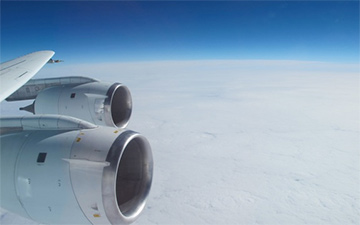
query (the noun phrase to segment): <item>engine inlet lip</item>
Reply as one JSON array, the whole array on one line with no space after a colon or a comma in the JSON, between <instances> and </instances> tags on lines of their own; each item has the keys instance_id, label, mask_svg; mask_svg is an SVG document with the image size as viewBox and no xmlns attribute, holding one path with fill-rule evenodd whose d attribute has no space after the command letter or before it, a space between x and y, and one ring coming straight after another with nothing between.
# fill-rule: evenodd
<instances>
[{"instance_id":1,"label":"engine inlet lip","mask_svg":"<svg viewBox=\"0 0 360 225\"><path fill-rule=\"evenodd\" d=\"M105 112L106 112L104 116L105 118L105 123L109 126L111 126L121 128L125 128L128 124L131 116L132 110L132 101L130 92L128 88L120 83L113 83L115 84L111 85L106 94L107 97L104 102ZM116 106L114 105L114 101L117 96L116 95L120 89L126 92L125 93L127 98L126 107L122 109L127 111L125 114L124 118L119 122L115 120L118 120L114 112Z\"/></svg>"},{"instance_id":2,"label":"engine inlet lip","mask_svg":"<svg viewBox=\"0 0 360 225\"><path fill-rule=\"evenodd\" d=\"M102 182L102 191L103 203L106 215L109 220L112 224L126 224L134 222L138 217L144 208L146 203L146 200L151 188L153 173L153 160L150 145L144 136L132 131L125 131L116 139L111 147L107 156L106 161L110 163L110 165L104 168ZM138 141L145 147L141 150L145 153L145 159L147 166L147 170L143 179L141 180L144 185L140 193L137 197L139 197L137 201L138 204L131 211L131 213L123 213L120 208L117 201L116 186L118 169L119 169L121 159L124 152L128 144L133 140ZM118 149L121 145L121 150Z\"/></svg>"}]
</instances>

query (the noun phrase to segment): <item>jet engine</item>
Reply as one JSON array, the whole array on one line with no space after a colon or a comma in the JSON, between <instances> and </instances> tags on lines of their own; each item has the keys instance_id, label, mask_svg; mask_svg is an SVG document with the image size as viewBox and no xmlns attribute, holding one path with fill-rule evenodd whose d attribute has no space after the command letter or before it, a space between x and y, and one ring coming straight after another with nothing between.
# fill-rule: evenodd
<instances>
[{"instance_id":1,"label":"jet engine","mask_svg":"<svg viewBox=\"0 0 360 225\"><path fill-rule=\"evenodd\" d=\"M1 132L0 140L1 146L1 207L18 214L46 224L125 224L133 222L139 215L145 205L146 199L149 193L153 174L153 161L150 145L144 136L132 131L119 129L112 127L97 126L83 120L67 116L53 115L43 115L38 116L15 118L0 118ZM112 93L123 86L111 86ZM75 91L76 95L86 95L85 92ZM68 88L65 93L72 93L74 89Z\"/></svg>"},{"instance_id":2,"label":"jet engine","mask_svg":"<svg viewBox=\"0 0 360 225\"><path fill-rule=\"evenodd\" d=\"M86 77L61 77L58 78L32 79L22 87L6 99L8 101L17 101L22 100L35 99L34 103L28 106L21 108L21 110L25 110L37 115L44 114L53 114L66 115L82 119L89 122L99 125L109 126L122 128L126 127L130 118L132 110L132 101L130 91L125 85L118 83L113 84Z\"/></svg>"},{"instance_id":3,"label":"jet engine","mask_svg":"<svg viewBox=\"0 0 360 225\"><path fill-rule=\"evenodd\" d=\"M67 115L85 120L93 123L97 125L116 126L120 128L126 127L131 116L132 106L131 94L127 87L119 83L112 84L101 82L93 82L74 86L73 85L52 87L42 90L37 96L34 103L34 114L54 114Z\"/></svg>"}]
</instances>

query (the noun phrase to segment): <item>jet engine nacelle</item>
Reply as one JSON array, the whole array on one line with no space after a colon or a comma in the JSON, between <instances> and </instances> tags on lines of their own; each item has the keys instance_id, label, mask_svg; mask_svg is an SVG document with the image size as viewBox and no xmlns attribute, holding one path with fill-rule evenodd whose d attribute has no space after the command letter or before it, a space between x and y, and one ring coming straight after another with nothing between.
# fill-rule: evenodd
<instances>
[{"instance_id":1,"label":"jet engine nacelle","mask_svg":"<svg viewBox=\"0 0 360 225\"><path fill-rule=\"evenodd\" d=\"M131 94L127 87L119 83L112 84L103 82L92 82L78 85L63 85L46 88L38 93L35 100L33 110L34 114L55 114L66 115L82 119L97 125L114 126L121 128L126 127L131 116L132 106Z\"/></svg>"},{"instance_id":2,"label":"jet engine nacelle","mask_svg":"<svg viewBox=\"0 0 360 225\"><path fill-rule=\"evenodd\" d=\"M0 139L1 148L1 207L18 214L46 224L124 224L133 222L143 209L149 192L152 180L153 164L151 149L147 140L141 135L132 131L121 130L111 127L96 126L85 121L65 116L51 116L47 115L21 118L1 118L0 123L2 127Z\"/></svg>"}]
</instances>

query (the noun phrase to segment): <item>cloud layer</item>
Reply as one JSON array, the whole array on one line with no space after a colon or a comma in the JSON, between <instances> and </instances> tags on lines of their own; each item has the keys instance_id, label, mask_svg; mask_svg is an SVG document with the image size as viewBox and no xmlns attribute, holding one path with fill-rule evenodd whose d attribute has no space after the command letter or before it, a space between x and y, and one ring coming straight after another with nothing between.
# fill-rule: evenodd
<instances>
[{"instance_id":1,"label":"cloud layer","mask_svg":"<svg viewBox=\"0 0 360 225\"><path fill-rule=\"evenodd\" d=\"M113 63L89 65L49 65L40 72L37 77L80 75L111 81L119 81L127 85L132 93L134 106L132 118L128 128L138 131L145 135L152 145L155 163L154 181L146 209L136 224L350 224L360 221L359 106L359 65L345 65L316 62L279 61L164 61L160 62ZM1 223L18 223L24 220L3 211ZM9 112L3 108L14 107L17 103L1 103L3 115Z\"/></svg>"}]
</instances>

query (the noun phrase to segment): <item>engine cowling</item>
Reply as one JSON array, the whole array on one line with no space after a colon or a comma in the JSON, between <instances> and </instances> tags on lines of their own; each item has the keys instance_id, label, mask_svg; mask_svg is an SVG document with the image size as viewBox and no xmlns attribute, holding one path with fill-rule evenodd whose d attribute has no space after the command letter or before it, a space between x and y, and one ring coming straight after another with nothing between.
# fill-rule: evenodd
<instances>
[{"instance_id":1,"label":"engine cowling","mask_svg":"<svg viewBox=\"0 0 360 225\"><path fill-rule=\"evenodd\" d=\"M127 125L131 115L132 109L132 101L130 92L127 87L119 83L93 82L77 85L63 85L46 88L38 93L34 102L34 114L55 114L66 115L82 119L98 125L113 126L120 128L125 128Z\"/></svg>"},{"instance_id":2,"label":"engine cowling","mask_svg":"<svg viewBox=\"0 0 360 225\"><path fill-rule=\"evenodd\" d=\"M0 120L2 135L0 136L1 150L1 207L20 215L47 224L128 224L135 220L143 209L151 187L153 171L153 160L150 146L145 137L132 131L94 125L82 120L65 116L51 116L47 115L24 118L4 118Z\"/></svg>"}]
</instances>

